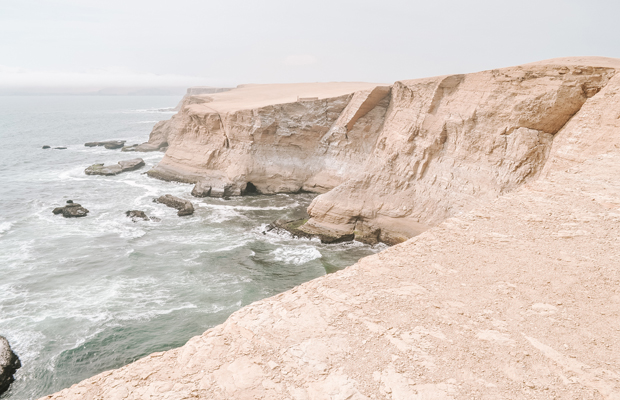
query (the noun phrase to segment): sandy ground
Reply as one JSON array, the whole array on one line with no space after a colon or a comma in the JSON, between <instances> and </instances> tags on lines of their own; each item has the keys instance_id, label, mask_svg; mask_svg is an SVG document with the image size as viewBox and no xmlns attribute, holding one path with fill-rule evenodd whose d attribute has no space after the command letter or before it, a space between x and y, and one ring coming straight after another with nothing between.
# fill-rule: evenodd
<instances>
[{"instance_id":1,"label":"sandy ground","mask_svg":"<svg viewBox=\"0 0 620 400\"><path fill-rule=\"evenodd\" d=\"M317 97L320 99L334 97L352 93L361 90L368 90L382 84L359 82L329 82L327 83L306 83L284 84L247 84L226 92L197 96L199 97L212 100L207 104L203 104L215 111L220 112L232 112L244 109L250 109L262 107L270 105L296 102L298 97L306 98L311 97Z\"/></svg>"}]
</instances>

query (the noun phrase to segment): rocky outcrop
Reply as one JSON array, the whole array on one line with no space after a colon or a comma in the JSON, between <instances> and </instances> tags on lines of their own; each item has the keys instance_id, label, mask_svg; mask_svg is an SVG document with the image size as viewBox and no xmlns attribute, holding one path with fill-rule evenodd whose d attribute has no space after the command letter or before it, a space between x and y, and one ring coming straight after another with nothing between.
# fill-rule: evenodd
<instances>
[{"instance_id":1,"label":"rocky outcrop","mask_svg":"<svg viewBox=\"0 0 620 400\"><path fill-rule=\"evenodd\" d=\"M193 101L188 100L177 115L155 127L152 135L154 147L165 141L169 147L162 161L147 174L157 178L194 183L199 182L194 191L196 195L240 195L249 183L260 193L295 192L301 190L321 193L307 209L311 217L301 229L309 234L354 235L357 240L397 243L419 234L444 220L504 194L538 177L550 151L554 136L584 104L604 87L616 72L617 63L596 59L560 59L547 62L469 74L397 82L391 86L376 85L349 93L312 101L275 103L280 97L266 104L253 101L256 94L243 87L224 93L196 97ZM263 95L274 88L265 84ZM261 85L250 87L257 92Z\"/></svg>"},{"instance_id":2,"label":"rocky outcrop","mask_svg":"<svg viewBox=\"0 0 620 400\"><path fill-rule=\"evenodd\" d=\"M190 215L194 213L194 209L193 204L189 201L167 194L153 200L153 202L164 204L169 207L177 209L178 211L177 216L185 216Z\"/></svg>"},{"instance_id":3,"label":"rocky outcrop","mask_svg":"<svg viewBox=\"0 0 620 400\"><path fill-rule=\"evenodd\" d=\"M102 146L107 149L118 149L123 147L126 142L125 140L111 140L111 141L89 142L85 143L86 148L87 147L93 147Z\"/></svg>"},{"instance_id":4,"label":"rocky outcrop","mask_svg":"<svg viewBox=\"0 0 620 400\"><path fill-rule=\"evenodd\" d=\"M0 336L0 395L2 395L9 387L14 380L14 373L21 367L21 363L17 355L12 350L8 341L4 336Z\"/></svg>"},{"instance_id":5,"label":"rocky outcrop","mask_svg":"<svg viewBox=\"0 0 620 400\"><path fill-rule=\"evenodd\" d=\"M64 207L60 207L54 208L53 213L54 215L62 214L66 218L72 218L85 217L90 211L69 199Z\"/></svg>"},{"instance_id":6,"label":"rocky outcrop","mask_svg":"<svg viewBox=\"0 0 620 400\"><path fill-rule=\"evenodd\" d=\"M99 175L110 176L119 174L123 172L132 171L142 168L145 164L142 158L133 159L120 161L116 164L107 166L101 163L93 165L85 169L85 174L90 175Z\"/></svg>"}]
</instances>

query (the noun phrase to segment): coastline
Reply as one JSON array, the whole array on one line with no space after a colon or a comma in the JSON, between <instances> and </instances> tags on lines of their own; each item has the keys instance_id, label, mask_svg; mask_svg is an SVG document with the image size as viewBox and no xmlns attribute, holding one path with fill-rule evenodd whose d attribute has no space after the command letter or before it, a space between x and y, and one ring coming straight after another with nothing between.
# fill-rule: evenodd
<instances>
[{"instance_id":1,"label":"coastline","mask_svg":"<svg viewBox=\"0 0 620 400\"><path fill-rule=\"evenodd\" d=\"M356 399L384 398L401 399L429 398L446 399L481 396L517 398L536 397L582 398L593 394L608 399L619 399L619 331L608 327L620 326L620 298L617 292L618 226L620 219L620 126L616 115L620 102L620 76L608 66L582 65L589 58L535 63L532 72L552 71L557 81L546 75L528 76L528 66L511 68L507 83L516 86L533 78L538 83L528 89L552 87L551 95L537 92L534 103L517 98L507 117L544 129L514 127L524 137L497 166L493 190L469 193L448 181L446 188L461 194L438 205L427 219L429 230L334 274L312 280L282 294L253 303L234 313L222 324L190 340L185 346L149 356L119 369L101 374L46 398L61 399L102 398L262 398L307 400L329 398ZM364 207L387 207L385 201L367 201L361 206L355 204L355 183L369 182L389 190L379 198L393 197L402 186L385 185L385 180L355 180L314 200L309 215L337 225L352 214L343 211L337 219L329 212ZM443 77L414 84L436 85L431 93L451 96L457 80ZM430 163L414 176L428 188L420 193L438 195L434 191L444 181L424 174L433 170ZM490 170L480 167L481 147L469 141L473 156L468 173L488 174ZM162 163L180 153L173 143L184 135L168 138L170 146ZM561 86L565 74L594 79ZM440 137L446 126L431 117L429 130L436 129ZM434 115L440 106L431 102L424 113ZM224 149L223 164L238 167ZM299 182L292 179L276 187L297 187ZM409 139L403 137L392 145L405 146ZM339 205L333 195L355 205ZM234 170L238 177L248 178L245 171ZM263 188L254 177L245 180ZM368 198L371 185L360 191ZM426 148L437 149L433 138ZM528 159L529 169L519 170Z\"/></svg>"}]
</instances>

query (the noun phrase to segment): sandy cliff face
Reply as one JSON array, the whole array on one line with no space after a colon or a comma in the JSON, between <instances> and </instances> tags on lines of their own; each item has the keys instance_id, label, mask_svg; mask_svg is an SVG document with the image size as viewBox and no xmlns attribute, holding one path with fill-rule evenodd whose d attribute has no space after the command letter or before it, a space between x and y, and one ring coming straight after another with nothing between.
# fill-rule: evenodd
<instances>
[{"instance_id":1,"label":"sandy cliff face","mask_svg":"<svg viewBox=\"0 0 620 400\"><path fill-rule=\"evenodd\" d=\"M391 86L352 84L334 89L337 84L305 85L321 98L313 101L295 101L293 93L303 91L294 85L252 85L221 94L189 97L178 115L154 128L150 143L156 147L166 142L169 146L163 161L148 174L159 178L201 183L218 195L240 195L249 181L262 193L291 192L305 190L321 193L307 210L312 218L301 228L309 233L352 234L361 241L396 243L416 235L448 218L507 192L538 176L548 156L554 136L581 107L604 86L616 72L611 63L561 59L556 61L468 74L398 82ZM268 98L274 89L279 95Z\"/></svg>"}]
</instances>

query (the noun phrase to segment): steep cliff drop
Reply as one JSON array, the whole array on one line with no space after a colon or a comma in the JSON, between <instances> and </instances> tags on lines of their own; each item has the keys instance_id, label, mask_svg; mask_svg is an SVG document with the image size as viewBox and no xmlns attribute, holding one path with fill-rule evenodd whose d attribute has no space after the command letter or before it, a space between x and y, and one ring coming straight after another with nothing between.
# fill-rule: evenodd
<instances>
[{"instance_id":1,"label":"steep cliff drop","mask_svg":"<svg viewBox=\"0 0 620 400\"><path fill-rule=\"evenodd\" d=\"M605 86L616 70L609 62L589 62L585 60L559 59L553 61L463 75L456 75L397 82L391 86L360 84L247 85L224 93L187 97L178 115L154 128L148 148L169 146L164 159L148 174L154 177L200 184L203 193L212 191L215 196L241 195L249 184L260 193L294 192L302 190L320 193L308 209L311 218L301 229L309 233L337 236L355 235L356 240L372 243L378 241L395 244L414 236L450 217L471 209L536 178L545 164L554 136L587 101ZM314 96L317 100L296 101L300 97Z\"/></svg>"},{"instance_id":2,"label":"steep cliff drop","mask_svg":"<svg viewBox=\"0 0 620 400\"><path fill-rule=\"evenodd\" d=\"M420 224L437 226L348 268L240 309L222 324L190 340L184 347L152 355L117 370L105 372L48 397L54 399L284 399L307 400L330 399L550 399L620 399L620 234L620 73L620 60L577 58L543 62L505 70L395 84L384 107L386 117L365 165L381 172L370 176L370 169L361 171L315 201L311 209L315 225L349 229L343 216L350 215L394 233L393 219L411 218L385 212L409 205L408 217L428 210ZM333 129L332 135L349 144L348 131ZM405 170L405 159L417 158L416 169ZM468 207L473 210L444 219ZM368 185L359 190L351 182ZM422 194L435 197L426 203Z\"/></svg>"}]
</instances>

